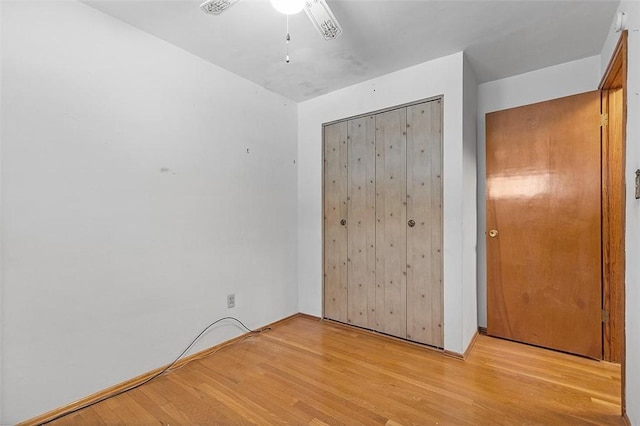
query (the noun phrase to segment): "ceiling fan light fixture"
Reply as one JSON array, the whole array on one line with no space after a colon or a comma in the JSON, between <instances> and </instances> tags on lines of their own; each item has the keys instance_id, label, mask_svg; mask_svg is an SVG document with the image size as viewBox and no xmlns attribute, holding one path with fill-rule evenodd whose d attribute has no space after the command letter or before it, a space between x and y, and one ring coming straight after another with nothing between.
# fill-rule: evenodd
<instances>
[{"instance_id":1,"label":"ceiling fan light fixture","mask_svg":"<svg viewBox=\"0 0 640 426\"><path fill-rule=\"evenodd\" d=\"M333 40L342 34L342 29L325 0L307 0L305 6L305 11L312 22L318 31L323 37L326 40Z\"/></svg>"},{"instance_id":2,"label":"ceiling fan light fixture","mask_svg":"<svg viewBox=\"0 0 640 426\"><path fill-rule=\"evenodd\" d=\"M200 5L200 9L206 14L212 14L217 15L221 13L236 2L238 0L208 0Z\"/></svg>"},{"instance_id":3,"label":"ceiling fan light fixture","mask_svg":"<svg viewBox=\"0 0 640 426\"><path fill-rule=\"evenodd\" d=\"M299 13L303 8L315 27L325 40L333 40L342 34L342 29L325 0L270 0L271 5L278 11L288 16ZM199 6L203 13L211 15L219 15L239 0L207 0ZM288 36L288 20L287 18L287 38Z\"/></svg>"},{"instance_id":4,"label":"ceiling fan light fixture","mask_svg":"<svg viewBox=\"0 0 640 426\"><path fill-rule=\"evenodd\" d=\"M305 8L305 4L306 0L270 0L272 6L278 11L283 14L290 15L297 14Z\"/></svg>"}]
</instances>

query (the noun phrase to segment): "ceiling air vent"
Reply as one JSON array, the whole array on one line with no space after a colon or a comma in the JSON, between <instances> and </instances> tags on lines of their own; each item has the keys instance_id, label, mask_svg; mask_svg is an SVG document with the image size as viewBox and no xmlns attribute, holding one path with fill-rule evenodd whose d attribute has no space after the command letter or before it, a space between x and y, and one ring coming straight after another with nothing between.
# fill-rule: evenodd
<instances>
[{"instance_id":1,"label":"ceiling air vent","mask_svg":"<svg viewBox=\"0 0 640 426\"><path fill-rule=\"evenodd\" d=\"M238 0L208 0L201 4L200 7L203 12L207 14L211 14L218 15L229 7Z\"/></svg>"}]
</instances>

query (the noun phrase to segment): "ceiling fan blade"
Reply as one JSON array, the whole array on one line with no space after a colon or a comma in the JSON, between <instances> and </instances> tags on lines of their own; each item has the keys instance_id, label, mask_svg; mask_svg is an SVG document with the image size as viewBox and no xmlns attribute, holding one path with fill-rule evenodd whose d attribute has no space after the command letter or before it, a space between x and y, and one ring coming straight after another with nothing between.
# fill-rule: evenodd
<instances>
[{"instance_id":1,"label":"ceiling fan blade","mask_svg":"<svg viewBox=\"0 0 640 426\"><path fill-rule=\"evenodd\" d=\"M333 40L342 34L342 29L325 0L307 0L305 6L305 12L325 40Z\"/></svg>"},{"instance_id":2,"label":"ceiling fan blade","mask_svg":"<svg viewBox=\"0 0 640 426\"><path fill-rule=\"evenodd\" d=\"M217 15L221 13L239 0L208 0L200 5L200 9L206 14L210 14Z\"/></svg>"}]
</instances>

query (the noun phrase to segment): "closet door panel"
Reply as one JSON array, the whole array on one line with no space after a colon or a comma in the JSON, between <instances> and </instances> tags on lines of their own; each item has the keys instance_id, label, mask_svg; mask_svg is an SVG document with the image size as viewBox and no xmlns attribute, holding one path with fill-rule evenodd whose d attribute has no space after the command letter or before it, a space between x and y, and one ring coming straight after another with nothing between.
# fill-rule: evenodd
<instances>
[{"instance_id":1,"label":"closet door panel","mask_svg":"<svg viewBox=\"0 0 640 426\"><path fill-rule=\"evenodd\" d=\"M375 328L375 200L375 120L374 116L348 121L348 262L348 322L352 324L367 328Z\"/></svg>"},{"instance_id":2,"label":"closet door panel","mask_svg":"<svg viewBox=\"0 0 640 426\"><path fill-rule=\"evenodd\" d=\"M442 129L441 100L411 106L407 108L407 339L443 348L443 308L442 277L443 261L442 254L443 242L442 209Z\"/></svg>"},{"instance_id":3,"label":"closet door panel","mask_svg":"<svg viewBox=\"0 0 640 426\"><path fill-rule=\"evenodd\" d=\"M324 317L343 322L347 322L347 281L348 277L347 258L347 166L348 158L347 135L347 122L342 122L324 127L324 291Z\"/></svg>"},{"instance_id":4,"label":"closet door panel","mask_svg":"<svg viewBox=\"0 0 640 426\"><path fill-rule=\"evenodd\" d=\"M376 330L402 338L406 338L406 166L406 109L403 108L376 115Z\"/></svg>"}]
</instances>

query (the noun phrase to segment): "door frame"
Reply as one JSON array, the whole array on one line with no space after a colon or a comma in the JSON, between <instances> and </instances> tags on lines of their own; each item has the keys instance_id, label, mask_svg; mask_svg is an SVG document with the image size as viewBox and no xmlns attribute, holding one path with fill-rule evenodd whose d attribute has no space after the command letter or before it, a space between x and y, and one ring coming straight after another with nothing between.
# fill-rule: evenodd
<instances>
[{"instance_id":1,"label":"door frame","mask_svg":"<svg viewBox=\"0 0 640 426\"><path fill-rule=\"evenodd\" d=\"M601 93L601 111L605 116L601 134L602 146L602 254L602 282L604 319L603 324L603 357L605 361L617 362L621 363L621 415L626 416L625 380L626 370L625 303L625 213L626 209L625 188L626 121L627 113L627 68L628 34L626 29L621 34L599 86ZM612 96L613 92L618 92L617 96Z\"/></svg>"}]
</instances>

